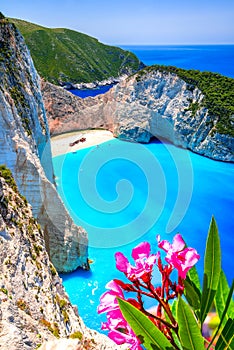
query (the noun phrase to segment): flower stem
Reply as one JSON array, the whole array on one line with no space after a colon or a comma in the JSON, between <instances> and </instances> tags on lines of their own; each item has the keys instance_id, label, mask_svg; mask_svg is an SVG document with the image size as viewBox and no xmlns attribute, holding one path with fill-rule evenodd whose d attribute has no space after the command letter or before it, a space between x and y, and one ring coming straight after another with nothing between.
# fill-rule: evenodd
<instances>
[{"instance_id":1,"label":"flower stem","mask_svg":"<svg viewBox=\"0 0 234 350\"><path fill-rule=\"evenodd\" d=\"M163 319L157 316L152 314L144 309L145 310L142 310L146 315L152 318L153 318L158 321L162 323L167 327L170 329L173 329L174 331L176 330L175 326L171 324Z\"/></svg>"},{"instance_id":2,"label":"flower stem","mask_svg":"<svg viewBox=\"0 0 234 350\"><path fill-rule=\"evenodd\" d=\"M166 312L171 322L172 322L173 328L177 334L178 331L178 325L175 319L172 314L170 307L167 301L166 302L163 298L159 297L157 293L155 293L153 286L149 283L148 287L150 291L154 296L156 300L160 303Z\"/></svg>"}]
</instances>

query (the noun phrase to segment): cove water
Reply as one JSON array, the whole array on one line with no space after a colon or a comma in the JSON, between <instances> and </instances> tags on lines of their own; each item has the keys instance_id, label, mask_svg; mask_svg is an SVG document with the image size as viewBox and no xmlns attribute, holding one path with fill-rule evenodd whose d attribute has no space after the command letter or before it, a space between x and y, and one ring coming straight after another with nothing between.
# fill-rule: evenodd
<instances>
[{"instance_id":1,"label":"cove water","mask_svg":"<svg viewBox=\"0 0 234 350\"><path fill-rule=\"evenodd\" d=\"M109 89L113 87L114 84L110 84L110 85L101 86L97 88L93 89L74 89L68 90L73 94L82 98L90 97L94 97L98 95L106 93Z\"/></svg>"},{"instance_id":2,"label":"cove water","mask_svg":"<svg viewBox=\"0 0 234 350\"><path fill-rule=\"evenodd\" d=\"M84 226L89 234L89 257L92 261L90 271L79 270L69 274L62 275L64 285L70 297L72 303L78 305L79 312L87 326L100 331L100 323L106 319L104 315L99 316L96 311L100 296L105 290L105 284L113 278L123 279L124 275L116 270L114 256L115 252L122 251L131 261L131 249L144 240L151 242L152 252L158 251L155 236L160 233L162 239L166 239L170 241L177 232L181 233L188 246L196 248L201 257L197 265L200 276L203 268L203 256L206 238L211 216L215 216L219 229L222 251L222 266L230 283L233 277L233 253L234 249L233 230L233 220L234 190L233 186L234 164L215 161L165 143L156 142L146 145L125 142L115 139L97 146L53 158L54 169L57 179L58 190L65 204L76 224ZM155 273L154 282L159 284L159 276ZM146 307L153 306L147 302Z\"/></svg>"}]
</instances>

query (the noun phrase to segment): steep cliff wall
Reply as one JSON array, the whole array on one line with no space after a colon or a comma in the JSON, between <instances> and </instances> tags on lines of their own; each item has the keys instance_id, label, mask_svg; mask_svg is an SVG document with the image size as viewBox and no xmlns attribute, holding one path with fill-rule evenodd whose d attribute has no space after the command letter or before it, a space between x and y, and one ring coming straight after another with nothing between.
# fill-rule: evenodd
<instances>
[{"instance_id":1,"label":"steep cliff wall","mask_svg":"<svg viewBox=\"0 0 234 350\"><path fill-rule=\"evenodd\" d=\"M54 349L55 344L59 344L58 349L66 349L63 345L70 345L70 349L103 349L117 349L116 345L105 336L86 328L82 321L78 316L76 308L72 306L64 290L60 279L46 251L44 237L39 225L32 215L31 207L19 193L13 180L7 169L0 169L0 247L1 251L0 258L0 349L5 350L22 350L37 349L39 345L43 343L42 349ZM76 338L68 340L69 336ZM60 340L56 338L65 338Z\"/></svg>"},{"instance_id":2,"label":"steep cliff wall","mask_svg":"<svg viewBox=\"0 0 234 350\"><path fill-rule=\"evenodd\" d=\"M88 97L84 99L74 95L63 88L41 80L41 88L43 93L45 106L50 130L50 133L54 135L74 130L78 130L90 128L101 128L111 130L113 129L113 118L111 114L103 115L103 101L98 95L96 99Z\"/></svg>"},{"instance_id":3,"label":"steep cliff wall","mask_svg":"<svg viewBox=\"0 0 234 350\"><path fill-rule=\"evenodd\" d=\"M141 142L149 142L152 137L156 137L160 139L166 139L178 146L186 148L214 159L225 161L234 161L233 151L234 147L234 139L227 133L219 133L216 126L219 121L219 116L209 111L204 102L205 96L196 86L189 84L176 73L152 68L151 70L144 70L121 82L110 90L104 95L100 95L94 98L80 99L67 92L46 83L43 86L43 96L50 127L52 133L59 133L76 129L82 129L96 127L106 128L114 132L115 136L125 140Z\"/></svg>"},{"instance_id":4,"label":"steep cliff wall","mask_svg":"<svg viewBox=\"0 0 234 350\"><path fill-rule=\"evenodd\" d=\"M64 206L53 184L53 173L49 134L39 83L39 79L27 48L22 37L14 25L3 19L0 22L0 77L1 81L0 88L0 163L5 164L10 168L21 192L32 206L33 214L38 220L44 232L48 250L51 258L58 271L71 271L80 266L87 267L87 236L85 231L74 224Z\"/></svg>"}]
</instances>

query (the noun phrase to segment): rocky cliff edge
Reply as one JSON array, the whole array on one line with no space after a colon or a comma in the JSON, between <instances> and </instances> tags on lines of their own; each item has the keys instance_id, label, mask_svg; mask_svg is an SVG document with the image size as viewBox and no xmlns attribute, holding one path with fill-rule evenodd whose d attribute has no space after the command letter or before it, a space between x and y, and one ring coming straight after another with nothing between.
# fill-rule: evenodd
<instances>
[{"instance_id":1,"label":"rocky cliff edge","mask_svg":"<svg viewBox=\"0 0 234 350\"><path fill-rule=\"evenodd\" d=\"M44 233L48 252L57 270L63 272L71 271L79 267L87 268L87 234L82 228L75 225L64 206L53 183L53 172L50 143L49 131L40 89L39 78L36 72L29 52L22 37L16 28L5 19L0 19L0 77L1 81L0 88L0 164L6 164L11 171L17 183L19 190L32 206L33 214L37 219Z\"/></svg>"},{"instance_id":2,"label":"rocky cliff edge","mask_svg":"<svg viewBox=\"0 0 234 350\"><path fill-rule=\"evenodd\" d=\"M175 72L165 69L152 66L126 79L115 86L104 95L82 99L60 88L45 82L42 85L43 96L51 133L56 134L75 130L91 128L105 128L113 132L116 137L126 140L147 143L154 137L168 140L177 146L192 150L197 153L217 160L233 162L234 139L228 131L219 132L220 117L206 107L206 98L200 89L193 82L189 83ZM224 116L233 131L233 117ZM234 80L227 77L229 85L233 86ZM217 81L226 77L217 76ZM227 126L224 120L223 127ZM185 74L186 71L178 70ZM206 80L209 82L209 75ZM207 73L214 77L212 73Z\"/></svg>"},{"instance_id":3,"label":"rocky cliff edge","mask_svg":"<svg viewBox=\"0 0 234 350\"><path fill-rule=\"evenodd\" d=\"M26 350L39 348L49 350L60 349L81 350L86 349L115 350L119 348L107 337L85 327L78 315L77 308L72 306L63 288L62 283L52 263L46 250L44 236L40 226L37 221L32 215L31 207L23 196L19 193L13 178L9 170L1 165L0 170L0 246L1 250L0 259L0 349L5 350Z\"/></svg>"}]
</instances>

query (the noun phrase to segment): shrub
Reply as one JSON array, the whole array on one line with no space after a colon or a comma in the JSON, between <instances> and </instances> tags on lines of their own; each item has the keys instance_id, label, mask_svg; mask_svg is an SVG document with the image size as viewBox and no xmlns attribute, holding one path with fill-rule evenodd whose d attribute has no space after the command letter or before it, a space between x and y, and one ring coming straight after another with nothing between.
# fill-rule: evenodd
<instances>
[{"instance_id":1,"label":"shrub","mask_svg":"<svg viewBox=\"0 0 234 350\"><path fill-rule=\"evenodd\" d=\"M54 266L50 263L50 269L52 276L54 276L58 273L57 272Z\"/></svg>"},{"instance_id":2,"label":"shrub","mask_svg":"<svg viewBox=\"0 0 234 350\"><path fill-rule=\"evenodd\" d=\"M8 295L8 290L5 288L0 288L1 293L2 292L6 295Z\"/></svg>"},{"instance_id":3,"label":"shrub","mask_svg":"<svg viewBox=\"0 0 234 350\"><path fill-rule=\"evenodd\" d=\"M69 338L73 339L77 339L82 340L83 336L81 332L77 331L75 332L74 333L70 334Z\"/></svg>"},{"instance_id":4,"label":"shrub","mask_svg":"<svg viewBox=\"0 0 234 350\"><path fill-rule=\"evenodd\" d=\"M16 185L15 181L11 172L6 166L7 165L0 165L0 175L4 178L6 182L14 191L14 192L18 193L17 185Z\"/></svg>"},{"instance_id":5,"label":"shrub","mask_svg":"<svg viewBox=\"0 0 234 350\"><path fill-rule=\"evenodd\" d=\"M18 299L17 302L17 304L18 308L19 308L23 311L29 315L31 315L30 309L27 303L27 302L22 299Z\"/></svg>"}]
</instances>

